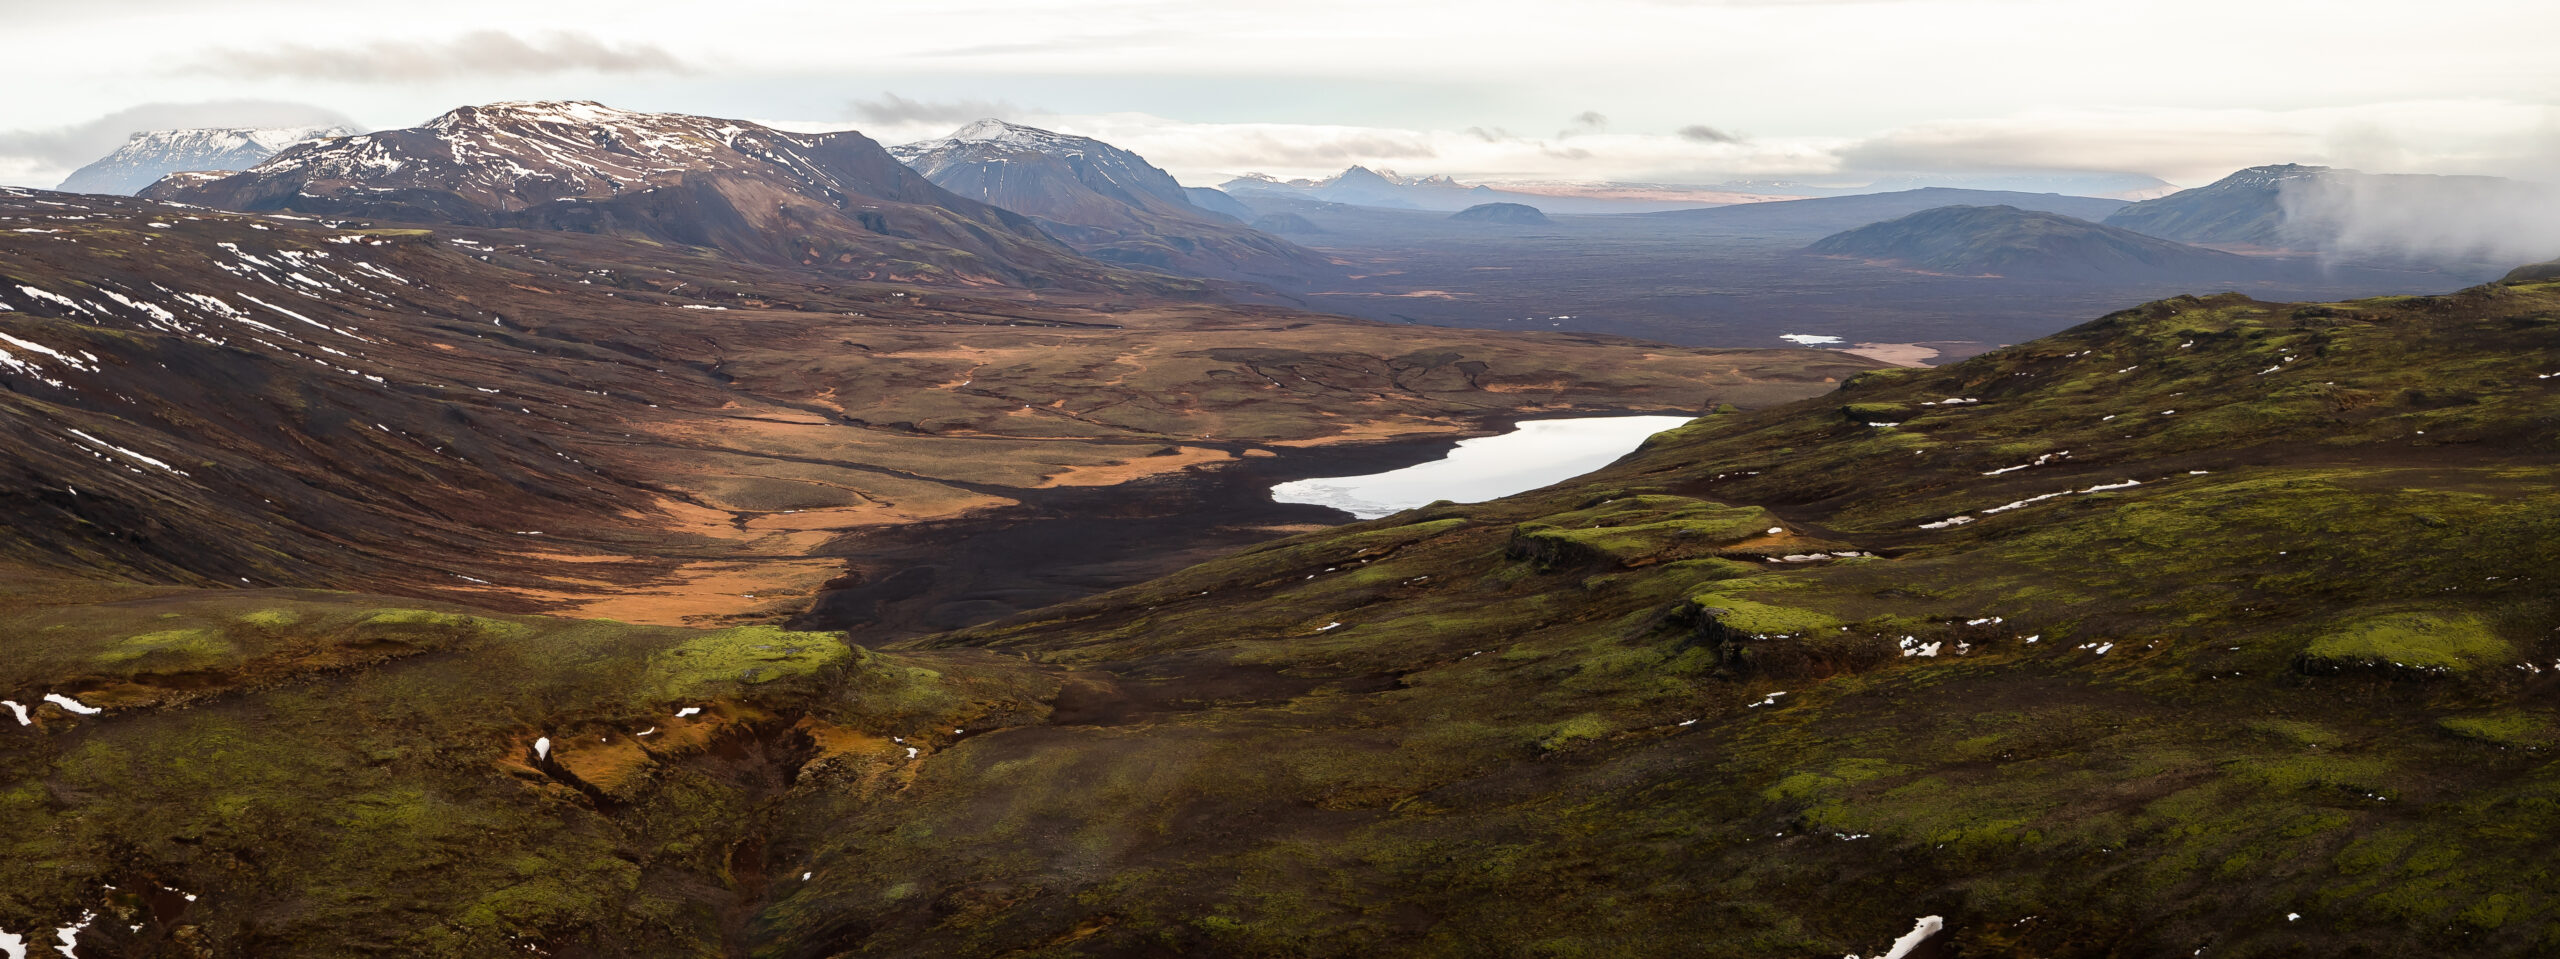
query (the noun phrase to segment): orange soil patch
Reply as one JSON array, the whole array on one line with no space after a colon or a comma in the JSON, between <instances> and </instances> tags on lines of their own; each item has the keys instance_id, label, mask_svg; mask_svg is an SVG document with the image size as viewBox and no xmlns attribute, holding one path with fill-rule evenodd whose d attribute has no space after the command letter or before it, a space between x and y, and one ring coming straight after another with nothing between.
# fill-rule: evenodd
<instances>
[{"instance_id":1,"label":"orange soil patch","mask_svg":"<svg viewBox=\"0 0 2560 959\"><path fill-rule=\"evenodd\" d=\"M585 618L603 618L644 625L712 626L791 615L805 607L819 586L842 571L842 561L823 557L735 562L688 562L643 585L622 587L602 595L554 590L509 590L516 595L548 603L556 613Z\"/></svg>"},{"instance_id":2,"label":"orange soil patch","mask_svg":"<svg viewBox=\"0 0 2560 959\"><path fill-rule=\"evenodd\" d=\"M1418 290L1398 293L1354 291L1323 291L1308 295L1381 297L1392 298L1420 298L1457 299L1470 295L1437 290Z\"/></svg>"},{"instance_id":3,"label":"orange soil patch","mask_svg":"<svg viewBox=\"0 0 2560 959\"><path fill-rule=\"evenodd\" d=\"M1924 367L1924 361L1939 354L1940 350L1912 343L1859 343L1853 347L1841 349L1840 351L1903 367Z\"/></svg>"},{"instance_id":4,"label":"orange soil patch","mask_svg":"<svg viewBox=\"0 0 2560 959\"><path fill-rule=\"evenodd\" d=\"M1178 447L1179 452L1173 455L1143 456L1115 464L1070 467L1063 472L1051 475L1037 484L1037 488L1111 486L1137 479L1177 471L1197 465L1229 462L1234 458L1224 451L1194 447Z\"/></svg>"}]
</instances>

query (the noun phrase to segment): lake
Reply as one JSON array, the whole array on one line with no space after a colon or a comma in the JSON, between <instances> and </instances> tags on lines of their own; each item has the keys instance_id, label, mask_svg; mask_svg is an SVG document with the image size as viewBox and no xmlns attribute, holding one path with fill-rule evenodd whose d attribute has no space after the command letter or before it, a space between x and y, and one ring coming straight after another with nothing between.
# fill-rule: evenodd
<instances>
[{"instance_id":1,"label":"lake","mask_svg":"<svg viewBox=\"0 0 2560 959\"><path fill-rule=\"evenodd\" d=\"M1271 489L1276 502L1328 506L1367 520L1442 500L1471 504L1535 489L1595 470L1634 450L1647 436L1688 423L1690 416L1639 415L1522 421L1509 434L1461 440L1443 459L1398 470L1361 476L1312 478L1279 484Z\"/></svg>"}]
</instances>

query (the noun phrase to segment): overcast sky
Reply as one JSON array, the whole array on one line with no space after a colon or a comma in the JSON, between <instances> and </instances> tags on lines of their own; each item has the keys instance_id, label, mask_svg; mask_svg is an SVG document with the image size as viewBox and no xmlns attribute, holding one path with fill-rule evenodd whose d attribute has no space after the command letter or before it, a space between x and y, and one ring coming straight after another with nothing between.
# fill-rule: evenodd
<instances>
[{"instance_id":1,"label":"overcast sky","mask_svg":"<svg viewBox=\"0 0 2560 959\"><path fill-rule=\"evenodd\" d=\"M1691 183L1770 178L1850 183L1909 174L2133 172L2193 186L2242 166L2294 160L2392 172L2486 172L2560 180L2559 4L2541 0L2115 0L1580 0L1576 2L1324 0L1245 4L1207 0L1012 0L668 3L645 0L442 0L429 4L318 0L0 0L10 53L10 95L0 99L0 182L46 187L142 127L348 121L365 128L415 126L458 104L554 97L761 120L801 129L855 128L891 143L940 134L976 116L995 115L1115 141L1198 185L1248 171L1317 176L1356 163L1477 180L1622 180Z\"/></svg>"}]
</instances>

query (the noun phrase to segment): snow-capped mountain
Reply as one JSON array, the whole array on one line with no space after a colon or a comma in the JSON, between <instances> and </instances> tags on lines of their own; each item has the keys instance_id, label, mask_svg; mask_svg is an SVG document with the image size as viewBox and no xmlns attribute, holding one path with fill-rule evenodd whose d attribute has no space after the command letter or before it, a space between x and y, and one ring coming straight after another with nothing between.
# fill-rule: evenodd
<instances>
[{"instance_id":1,"label":"snow-capped mountain","mask_svg":"<svg viewBox=\"0 0 2560 959\"><path fill-rule=\"evenodd\" d=\"M1066 243L1096 258L1194 275L1289 282L1328 272L1330 263L1321 255L1234 222L1233 213L1213 213L1194 204L1191 194L1169 174L1134 153L1097 140L988 119L971 123L948 136L894 147L889 152L945 189L1035 218Z\"/></svg>"},{"instance_id":2,"label":"snow-capped mountain","mask_svg":"<svg viewBox=\"0 0 2560 959\"><path fill-rule=\"evenodd\" d=\"M907 168L857 131L797 135L741 120L620 110L589 101L533 101L461 107L418 127L302 144L243 172L220 178L171 176L142 195L237 210L607 233L712 248L753 261L815 266L867 279L1107 288L1159 284L1078 256L1024 217L954 195Z\"/></svg>"},{"instance_id":3,"label":"snow-capped mountain","mask_svg":"<svg viewBox=\"0 0 2560 959\"><path fill-rule=\"evenodd\" d=\"M73 172L58 188L62 191L97 194L133 195L170 173L184 171L236 171L246 169L291 146L316 139L356 135L357 131L343 127L291 127L287 128L213 128L160 130L135 133L114 152Z\"/></svg>"}]
</instances>

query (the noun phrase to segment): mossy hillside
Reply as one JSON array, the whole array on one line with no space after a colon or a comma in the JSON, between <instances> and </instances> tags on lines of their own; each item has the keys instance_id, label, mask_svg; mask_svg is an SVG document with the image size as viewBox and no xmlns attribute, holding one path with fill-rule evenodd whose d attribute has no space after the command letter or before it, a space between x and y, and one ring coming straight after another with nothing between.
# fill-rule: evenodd
<instances>
[{"instance_id":1,"label":"mossy hillside","mask_svg":"<svg viewBox=\"0 0 2560 959\"><path fill-rule=\"evenodd\" d=\"M2560 743L2560 725L2550 715L2514 710L2493 713L2445 717L2437 722L2440 728L2456 736L2501 747L2546 748Z\"/></svg>"},{"instance_id":2,"label":"mossy hillside","mask_svg":"<svg viewBox=\"0 0 2560 959\"><path fill-rule=\"evenodd\" d=\"M2302 652L2305 669L2385 668L2435 674L2464 675L2513 662L2517 650L2475 615L2409 612L2375 617L2340 626L2315 640Z\"/></svg>"},{"instance_id":3,"label":"mossy hillside","mask_svg":"<svg viewBox=\"0 0 2560 959\"><path fill-rule=\"evenodd\" d=\"M248 591L232 594L126 586L79 605L36 605L19 598L0 608L0 631L10 637L12 655L0 667L0 686L26 702L53 691L99 701L91 705L133 706L176 703L311 670L371 663L464 645L484 637L520 634L526 628L510 620L457 611L355 604L341 594L294 591Z\"/></svg>"},{"instance_id":4,"label":"mossy hillside","mask_svg":"<svg viewBox=\"0 0 2560 959\"><path fill-rule=\"evenodd\" d=\"M835 636L753 627L710 632L401 607L346 594L119 589L68 607L8 596L10 636L29 655L10 661L6 696L26 704L47 691L67 691L106 711L87 717L41 706L37 724L0 736L0 855L0 928L21 929L93 908L118 919L83 936L83 947L137 955L181 937L210 942L261 941L261 955L340 955L385 948L413 955L478 955L575 944L659 954L717 954L726 903L750 900L762 877L742 875L733 853L760 840L758 817L804 765L849 796L891 787L908 754L890 736L930 748L956 740L954 729L1021 723L1043 694L1000 666L949 657L869 654ZM617 751L634 759L609 791L581 779L599 768L581 759ZM547 757L532 755L534 739L550 739Z\"/></svg>"},{"instance_id":5,"label":"mossy hillside","mask_svg":"<svg viewBox=\"0 0 2560 959\"><path fill-rule=\"evenodd\" d=\"M1161 920L1080 940L1333 953L1459 954L1531 944L1547 954L1783 955L1874 951L1924 911L1949 915L1963 947L1995 955L2452 953L2493 954L2548 947L2557 904L2536 885L2550 820L2518 820L2556 785L2529 754L2491 741L2529 723L2465 722L2545 689L2559 615L2539 578L2554 559L2550 373L2560 356L2505 318L2552 308L2552 289L2310 309L2229 299L2172 301L1947 368L1860 379L1851 392L1912 411L1896 443L1840 418L1837 400L1704 421L1580 485L1431 514L1469 520L1360 568L1361 584L1339 572L1167 582L1076 606L1071 616L1005 624L934 641L1041 651L1065 643L1083 663L1191 661L1323 672L1332 684L1241 709L1157 719L1317 777L1282 785L1213 761L1157 784L1155 796L1255 824L1262 841L1119 849L1116 868L1069 904L1039 893L949 939L912 914L897 941L997 943L1009 922L1064 932L1096 913ZM1760 506L1787 526L1883 559L1708 569L1680 562L1598 575L1517 556L1505 536L1644 488L1711 503ZM2451 609L2511 647L2453 683L2390 671L2304 672L2296 655L2341 622ZM1937 644L1937 656L1889 654L1857 669L1783 677L1698 662L1691 615L1712 607L1785 625ZM2463 422L2481 441L2439 445L2407 399L2447 379L2471 384ZM983 810L994 782L950 781L906 823ZM1292 812L1273 790L1375 797L1351 820ZM1022 863L1030 832L1005 832L952 848ZM1087 821L1072 795L1010 812L1020 822ZM1113 725L1072 750L1108 756L1138 731ZM1423 934L1378 918L1401 906L1443 917ZM1349 744L1377 729L1412 729L1399 750ZM1350 677L1391 673L1394 689L1353 694ZM2316 369L2317 384L2268 385ZM1292 547L1324 554L1319 533Z\"/></svg>"},{"instance_id":6,"label":"mossy hillside","mask_svg":"<svg viewBox=\"0 0 2560 959\"><path fill-rule=\"evenodd\" d=\"M1591 507L1548 516L1515 527L1511 550L1517 555L1550 564L1597 562L1633 566L1698 557L1765 535L1773 518L1764 510L1746 507L1730 507L1685 497L1654 494L1610 497Z\"/></svg>"},{"instance_id":7,"label":"mossy hillside","mask_svg":"<svg viewBox=\"0 0 2560 959\"><path fill-rule=\"evenodd\" d=\"M650 656L650 683L669 700L737 692L742 688L814 674L823 669L859 662L856 651L835 634L792 631L766 625L754 625L720 630L696 636Z\"/></svg>"}]
</instances>

